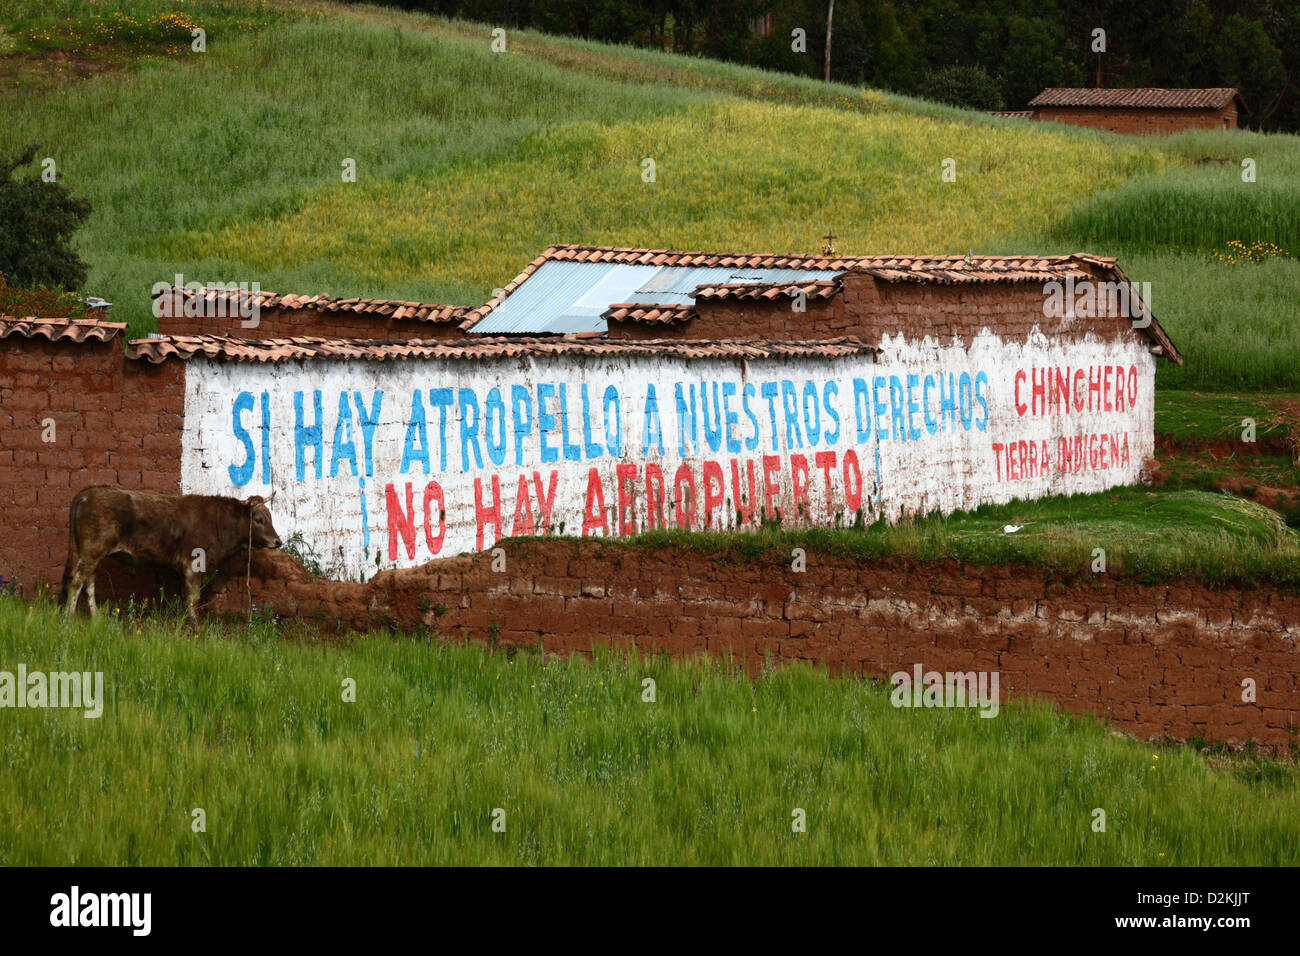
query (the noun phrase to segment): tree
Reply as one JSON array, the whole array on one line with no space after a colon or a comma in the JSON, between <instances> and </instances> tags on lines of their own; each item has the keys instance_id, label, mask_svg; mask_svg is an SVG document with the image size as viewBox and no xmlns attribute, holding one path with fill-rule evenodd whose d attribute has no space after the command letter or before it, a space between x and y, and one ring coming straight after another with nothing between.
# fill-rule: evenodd
<instances>
[{"instance_id":1,"label":"tree","mask_svg":"<svg viewBox=\"0 0 1300 956\"><path fill-rule=\"evenodd\" d=\"M1052 29L1051 21L1010 15L1001 25L1005 38L996 55L985 61L997 77L1004 100L1015 109L1021 109L1044 88L1083 86L1084 71L1070 61L1069 51L1058 30Z\"/></svg>"},{"instance_id":2,"label":"tree","mask_svg":"<svg viewBox=\"0 0 1300 956\"><path fill-rule=\"evenodd\" d=\"M927 74L918 91L922 97L967 108L994 111L1003 109L1004 102L996 82L980 67L950 66Z\"/></svg>"},{"instance_id":3,"label":"tree","mask_svg":"<svg viewBox=\"0 0 1300 956\"><path fill-rule=\"evenodd\" d=\"M1224 85L1233 86L1240 91L1252 116L1253 125L1261 125L1278 107L1287 78L1280 51L1273 45L1259 22L1247 20L1235 14L1226 19L1220 32L1215 50L1218 72Z\"/></svg>"},{"instance_id":4,"label":"tree","mask_svg":"<svg viewBox=\"0 0 1300 956\"><path fill-rule=\"evenodd\" d=\"M72 236L90 215L92 207L87 201L73 197L56 178L48 181L35 171L25 179L15 174L34 161L39 146L33 145L11 160L0 160L0 224L0 271L15 285L28 287L47 286L68 290L79 289L87 279L88 267L72 248Z\"/></svg>"}]
</instances>

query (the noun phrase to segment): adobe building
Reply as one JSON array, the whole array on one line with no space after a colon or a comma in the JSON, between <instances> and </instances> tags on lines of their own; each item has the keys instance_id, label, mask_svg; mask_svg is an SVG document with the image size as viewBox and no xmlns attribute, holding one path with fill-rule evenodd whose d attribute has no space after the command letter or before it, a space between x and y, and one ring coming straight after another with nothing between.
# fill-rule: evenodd
<instances>
[{"instance_id":1,"label":"adobe building","mask_svg":"<svg viewBox=\"0 0 1300 956\"><path fill-rule=\"evenodd\" d=\"M159 335L122 345L122 324L0 317L0 411L8 415L6 531L0 538L0 565L57 584L72 496L87 483L241 497L275 494L275 521L339 576L354 578L489 546L517 534L624 535L658 527L729 529L769 522L833 526L1137 483L1152 452L1155 362L1182 358L1113 259L1084 255L1045 257L867 257L728 254L558 245L549 248L488 303L472 309L267 295L257 328L238 329L238 314L163 317ZM42 435L52 419L60 436L52 446Z\"/></svg>"},{"instance_id":2,"label":"adobe building","mask_svg":"<svg viewBox=\"0 0 1300 956\"><path fill-rule=\"evenodd\" d=\"M486 304L465 313L458 340L396 344L354 342L235 343L208 336L136 343L136 355L149 361L184 364L187 397L180 479L184 488L222 494L277 493L292 522L321 554L342 554L350 571L420 564L438 555L489 548L498 537L544 529L556 534L621 535L666 525L689 529L747 527L766 520L833 526L1139 482L1153 449L1155 361L1182 358L1113 259L1084 255L1045 257L874 257L753 255L557 245L548 249Z\"/></svg>"},{"instance_id":3,"label":"adobe building","mask_svg":"<svg viewBox=\"0 0 1300 956\"><path fill-rule=\"evenodd\" d=\"M1181 89L1142 88L1129 89L1047 88L1028 103L1033 118L1040 121L1053 121L1131 135L1159 135L1199 129L1238 129L1239 114L1245 111L1244 103L1238 91L1232 88ZM1024 115L1019 111L999 115Z\"/></svg>"}]
</instances>

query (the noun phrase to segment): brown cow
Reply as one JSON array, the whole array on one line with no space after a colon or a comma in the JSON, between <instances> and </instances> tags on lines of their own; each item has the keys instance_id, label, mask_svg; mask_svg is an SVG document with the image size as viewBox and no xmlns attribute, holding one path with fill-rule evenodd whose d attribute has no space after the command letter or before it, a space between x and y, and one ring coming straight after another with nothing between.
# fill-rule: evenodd
<instances>
[{"instance_id":1,"label":"brown cow","mask_svg":"<svg viewBox=\"0 0 1300 956\"><path fill-rule=\"evenodd\" d=\"M96 612L94 588L96 570L105 557L112 556L129 564L146 564L179 570L185 581L187 614L197 623L196 603L201 579L207 567L215 568L236 552L251 547L279 548L282 542L274 527L264 498L255 496L243 501L227 497L199 495L167 495L95 485L80 492L74 499L70 511L69 549L63 579L67 615L74 613L84 586L92 617Z\"/></svg>"}]
</instances>

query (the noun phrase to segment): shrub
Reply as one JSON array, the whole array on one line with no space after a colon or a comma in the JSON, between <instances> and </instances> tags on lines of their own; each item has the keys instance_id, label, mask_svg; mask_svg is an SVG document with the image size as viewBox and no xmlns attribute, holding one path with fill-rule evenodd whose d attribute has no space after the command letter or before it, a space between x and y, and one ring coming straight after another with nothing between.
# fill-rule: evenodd
<instances>
[{"instance_id":1,"label":"shrub","mask_svg":"<svg viewBox=\"0 0 1300 956\"><path fill-rule=\"evenodd\" d=\"M68 292L42 286L32 289L10 286L4 273L0 273L0 314L18 317L82 318L87 310L86 303L81 297Z\"/></svg>"},{"instance_id":2,"label":"shrub","mask_svg":"<svg viewBox=\"0 0 1300 956\"><path fill-rule=\"evenodd\" d=\"M79 289L87 277L88 267L71 247L72 236L91 214L91 206L87 201L73 197L57 179L48 182L35 172L27 178L16 178L15 173L35 160L39 146L33 145L11 160L0 159L0 222L5 225L0 231L0 271L20 286L38 287L44 285L67 289Z\"/></svg>"},{"instance_id":3,"label":"shrub","mask_svg":"<svg viewBox=\"0 0 1300 956\"><path fill-rule=\"evenodd\" d=\"M961 107L992 111L1003 110L1004 101L997 81L988 75L982 67L954 66L927 73L921 84L918 92L924 98Z\"/></svg>"}]
</instances>

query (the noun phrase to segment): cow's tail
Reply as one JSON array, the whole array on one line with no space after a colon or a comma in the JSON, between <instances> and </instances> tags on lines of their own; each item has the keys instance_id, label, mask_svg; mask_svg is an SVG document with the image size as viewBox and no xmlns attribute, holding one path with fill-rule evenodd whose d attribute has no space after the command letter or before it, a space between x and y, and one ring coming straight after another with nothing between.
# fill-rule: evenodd
<instances>
[{"instance_id":1,"label":"cow's tail","mask_svg":"<svg viewBox=\"0 0 1300 956\"><path fill-rule=\"evenodd\" d=\"M60 605L66 604L70 582L78 559L77 536L78 513L85 500L85 492L77 494L70 508L69 525L69 538L67 554L60 592Z\"/></svg>"}]
</instances>

